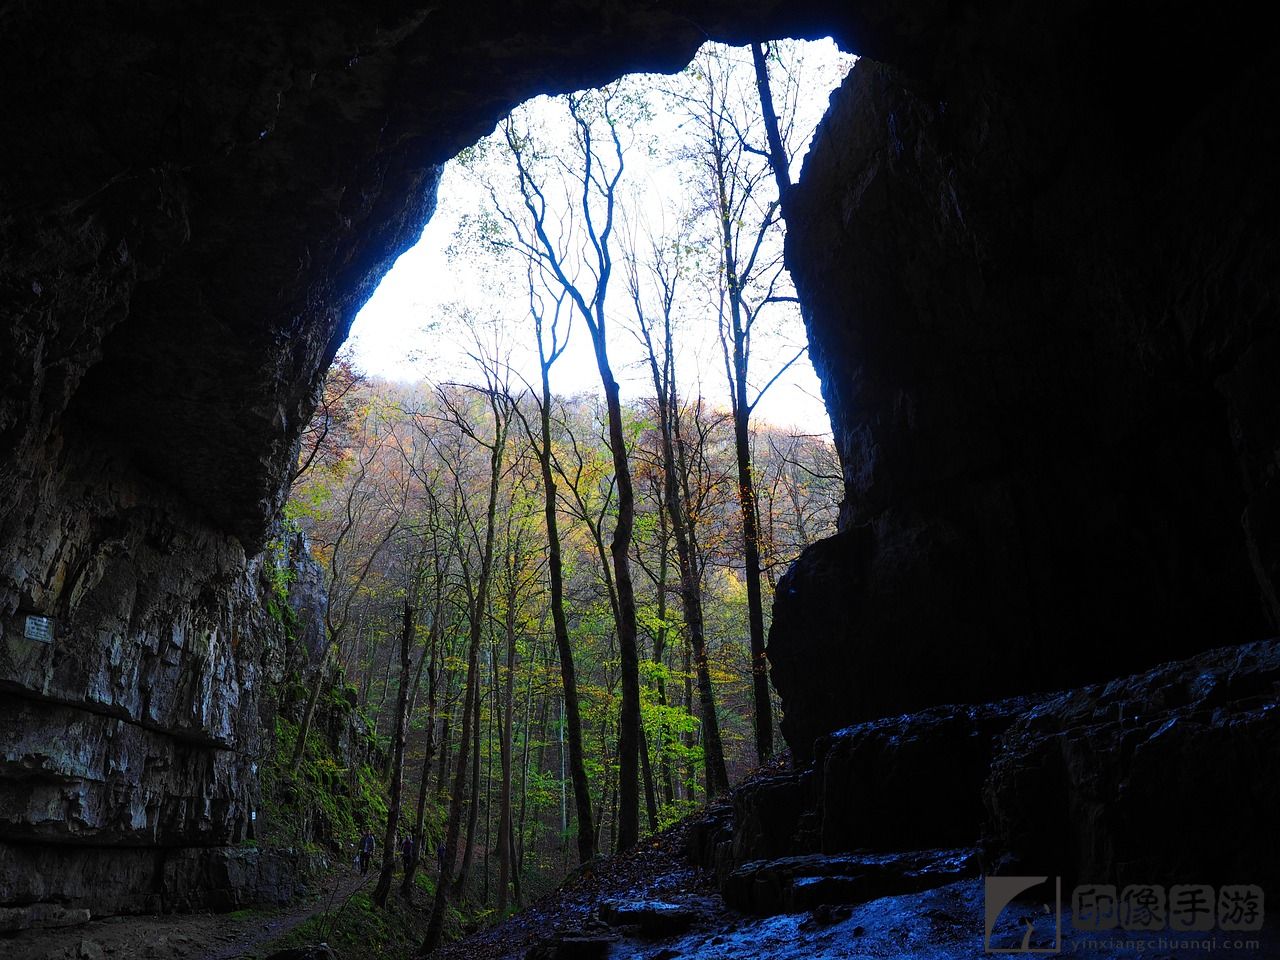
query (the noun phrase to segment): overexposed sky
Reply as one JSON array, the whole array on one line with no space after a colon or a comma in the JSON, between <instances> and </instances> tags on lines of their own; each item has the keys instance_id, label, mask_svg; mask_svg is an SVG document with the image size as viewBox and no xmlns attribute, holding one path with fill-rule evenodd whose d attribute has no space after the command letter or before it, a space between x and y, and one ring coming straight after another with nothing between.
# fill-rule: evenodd
<instances>
[{"instance_id":1,"label":"overexposed sky","mask_svg":"<svg viewBox=\"0 0 1280 960\"><path fill-rule=\"evenodd\" d=\"M530 382L537 382L536 349L523 272L476 255L472 249L456 244L459 227L488 208L491 201L473 171L453 160L444 168L436 211L417 244L400 257L355 319L350 342L357 364L370 374L402 381L471 379L466 351L470 335L455 319L459 304L484 316L500 317L515 368ZM692 187L681 182L678 169L661 161L688 135L675 112L658 108L640 133L650 147L629 153L621 193L642 210L638 218L658 225L672 222L672 209ZM771 387L754 414L755 419L811 433L830 431L816 376L806 354ZM703 318L695 311L686 317L680 334L678 364L685 397L696 392L727 407L726 379L714 314ZM629 320L630 305L619 269L610 288L609 350L625 398L652 394L652 382ZM797 127L807 135L825 110L830 93L853 63L830 40L804 44L805 85L797 111ZM762 333L752 353L752 382L762 385L805 338L798 310L778 307L768 338ZM562 395L601 391L588 331L579 321L573 325L568 349L552 371L553 390ZM539 98L523 107L529 122L555 132L564 110L548 98ZM754 84L748 50L734 55L744 82ZM797 166L808 146L805 141L796 158Z\"/></svg>"}]
</instances>

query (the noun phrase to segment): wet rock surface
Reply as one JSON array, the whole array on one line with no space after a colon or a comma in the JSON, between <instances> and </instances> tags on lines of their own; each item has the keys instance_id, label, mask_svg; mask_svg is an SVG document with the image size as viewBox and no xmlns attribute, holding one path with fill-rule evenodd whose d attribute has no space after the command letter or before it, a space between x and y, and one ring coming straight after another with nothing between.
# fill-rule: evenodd
<instances>
[{"instance_id":1,"label":"wet rock surface","mask_svg":"<svg viewBox=\"0 0 1280 960\"><path fill-rule=\"evenodd\" d=\"M659 900L641 900L608 900L600 906L600 916L609 925L617 927L633 927L641 936L662 936L683 933L700 919L698 910L688 905Z\"/></svg>"},{"instance_id":2,"label":"wet rock surface","mask_svg":"<svg viewBox=\"0 0 1280 960\"><path fill-rule=\"evenodd\" d=\"M1280 878L1280 827L1274 815L1280 802L1280 641L1217 650L1133 676L1056 696L1022 716L999 738L983 795L988 812L985 840L990 865L1008 873L1047 872L1094 883L1253 882L1271 890Z\"/></svg>"},{"instance_id":3,"label":"wet rock surface","mask_svg":"<svg viewBox=\"0 0 1280 960\"><path fill-rule=\"evenodd\" d=\"M944 885L978 873L976 850L928 850L893 854L804 855L747 863L733 871L721 888L727 905L742 912L765 916L808 911L835 904L849 905Z\"/></svg>"}]
</instances>

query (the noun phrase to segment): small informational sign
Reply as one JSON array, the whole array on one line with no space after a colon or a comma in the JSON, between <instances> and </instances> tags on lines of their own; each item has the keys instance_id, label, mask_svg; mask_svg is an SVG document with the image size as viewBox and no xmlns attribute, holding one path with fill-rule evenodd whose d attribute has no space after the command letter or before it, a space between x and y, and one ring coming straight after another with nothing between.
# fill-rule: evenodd
<instances>
[{"instance_id":1,"label":"small informational sign","mask_svg":"<svg viewBox=\"0 0 1280 960\"><path fill-rule=\"evenodd\" d=\"M35 641L48 644L54 643L54 620L49 617L34 615L30 615L26 617L24 632L26 638Z\"/></svg>"}]
</instances>

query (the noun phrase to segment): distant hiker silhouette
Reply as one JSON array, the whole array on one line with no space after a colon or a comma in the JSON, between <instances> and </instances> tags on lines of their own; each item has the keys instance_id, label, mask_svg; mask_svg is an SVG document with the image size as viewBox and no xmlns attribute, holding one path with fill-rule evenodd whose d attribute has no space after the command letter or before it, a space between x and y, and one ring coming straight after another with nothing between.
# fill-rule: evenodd
<instances>
[{"instance_id":1,"label":"distant hiker silhouette","mask_svg":"<svg viewBox=\"0 0 1280 960\"><path fill-rule=\"evenodd\" d=\"M375 846L375 840L372 832L366 831L361 839L359 847L359 860L360 872L362 876L367 875Z\"/></svg>"}]
</instances>

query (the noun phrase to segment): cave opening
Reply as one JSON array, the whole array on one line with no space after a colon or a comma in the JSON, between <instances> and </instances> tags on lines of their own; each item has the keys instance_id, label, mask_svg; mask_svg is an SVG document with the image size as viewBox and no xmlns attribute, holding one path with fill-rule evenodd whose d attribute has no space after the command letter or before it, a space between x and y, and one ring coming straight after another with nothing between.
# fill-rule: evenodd
<instances>
[{"instance_id":1,"label":"cave opening","mask_svg":"<svg viewBox=\"0 0 1280 960\"><path fill-rule=\"evenodd\" d=\"M354 318L344 350L350 362L374 375L410 383L422 379L425 368L439 380L465 360L466 344L451 342L449 325L461 315L504 314L511 325L528 295L508 278L522 271L495 255L502 223L493 208L498 188L509 192L501 213L517 196L510 172L501 166L506 149L499 128L443 166L434 212L417 242L399 257ZM694 154L706 141L690 128L696 125L687 76L631 74L622 79L627 88L618 94L636 100L626 153L626 196L618 199L623 226L632 233L618 259L633 262L637 243L652 246L651 223L670 236L655 242L706 246L713 240L698 219L715 213ZM780 42L764 48L783 84L777 93L785 105L790 179L796 180L829 96L854 63L829 40ZM811 364L802 362L790 377L764 397L759 415L782 426L820 425L827 416ZM716 79L722 104L702 102L699 109L743 109L744 93L756 97L750 48L708 44L690 64L712 64L725 75ZM723 380L713 303L703 302L683 309L708 319L689 328L687 339L697 348L684 389ZM760 356L791 358L805 337L792 285L784 282L787 314L756 334ZM557 98L542 97L516 108L525 125L536 124L546 142L542 149L569 152L569 133L555 108ZM565 361L566 393L598 390L589 341L583 334ZM629 393L642 392L649 377L641 354L627 355L629 338L621 335L616 346ZM759 171L743 169L734 179L759 191L759 198L744 198L758 221L777 195L773 183L755 184ZM760 164L768 147L758 121L743 131L748 156ZM772 250L747 280L776 275L782 244L770 236ZM616 313L627 307L629 291L621 281L615 290ZM766 383L778 370L765 367L759 380ZM536 368L520 373L529 382L536 380ZM726 117L739 127L751 117Z\"/></svg>"},{"instance_id":2,"label":"cave opening","mask_svg":"<svg viewBox=\"0 0 1280 960\"><path fill-rule=\"evenodd\" d=\"M531 531L572 574L550 569L551 603L520 597L552 617L563 681L559 784L561 840L588 823L577 854L626 847L621 721L580 728L577 682L583 683L582 716L600 712L600 692L626 681L624 610L634 607L631 642L645 673L641 765L648 831L675 819L701 796L716 797L775 752L777 703L763 670L769 595L781 573L810 542L834 532L841 474L815 378L807 363L799 301L784 264L784 191L797 176L829 97L854 63L831 43L777 41L751 49L707 44L681 74L627 76L607 87L524 104L442 172L432 223L383 281L353 325L354 346L338 356L297 457L281 540L300 534L325 570L329 605L343 607L342 622L328 624L333 663L307 679L313 693L289 734L302 744L325 685L345 686L384 736L387 692L408 682L395 676L394 640L402 625L397 596L369 588L379 579L419 583L405 589L419 607L455 563L471 578L470 551L480 558L478 591L487 591L495 515L501 550L519 549L520 497L545 496L545 530ZM441 515L478 538L462 552L438 555L434 574L420 566ZM569 871L572 847L563 844L543 853L522 881L534 890ZM506 671L528 671L541 654L510 625ZM499 741L528 744L539 707L533 701ZM786 175L776 176L763 103L778 104L773 130ZM489 504L468 501L486 468L492 479ZM580 767L581 790L600 794L595 811L579 802L579 782L564 767ZM606 760L590 777L576 740ZM532 483L511 474L532 457L542 472ZM486 800L483 830L507 831L506 808L500 825ZM481 650L482 669L500 675L496 652ZM513 791L504 752L501 797ZM558 590L572 595L572 609L559 610ZM505 864L497 908L506 908ZM350 575L358 586L347 592L336 582ZM451 806L449 837L462 828ZM492 777L492 745L481 753Z\"/></svg>"}]
</instances>

